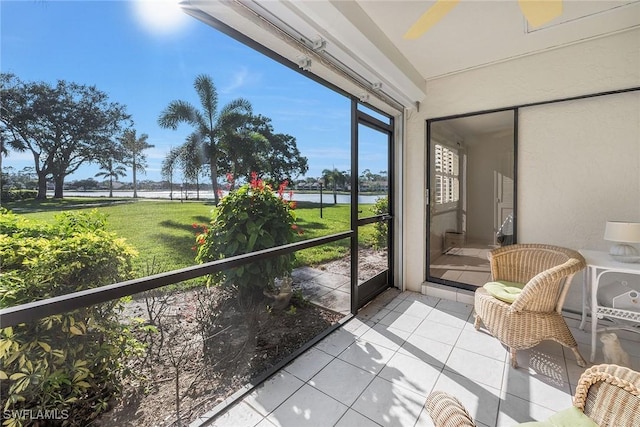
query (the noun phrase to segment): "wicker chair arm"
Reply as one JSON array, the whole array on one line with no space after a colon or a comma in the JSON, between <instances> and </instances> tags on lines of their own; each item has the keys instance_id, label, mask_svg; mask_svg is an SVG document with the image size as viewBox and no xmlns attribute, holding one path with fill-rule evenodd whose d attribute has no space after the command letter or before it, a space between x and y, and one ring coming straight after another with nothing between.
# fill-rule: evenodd
<instances>
[{"instance_id":1,"label":"wicker chair arm","mask_svg":"<svg viewBox=\"0 0 640 427\"><path fill-rule=\"evenodd\" d=\"M575 392L574 401L574 406L584 411L590 390L591 386L601 382L610 384L616 386L634 396L640 396L640 373L639 373L628 368L609 364L603 364L594 366L585 371L581 376Z\"/></svg>"},{"instance_id":2,"label":"wicker chair arm","mask_svg":"<svg viewBox=\"0 0 640 427\"><path fill-rule=\"evenodd\" d=\"M460 401L451 395L447 393L439 391L433 391L428 397L426 403L426 407L433 421L435 427L477 427L471 416Z\"/></svg>"},{"instance_id":3,"label":"wicker chair arm","mask_svg":"<svg viewBox=\"0 0 640 427\"><path fill-rule=\"evenodd\" d=\"M525 309L531 311L552 311L563 305L563 300L566 293L561 291L566 287L568 287L575 273L584 267L581 261L576 259L570 259L565 263L541 272L536 275L526 284L521 293L511 305L510 310L514 312L520 311Z\"/></svg>"}]
</instances>

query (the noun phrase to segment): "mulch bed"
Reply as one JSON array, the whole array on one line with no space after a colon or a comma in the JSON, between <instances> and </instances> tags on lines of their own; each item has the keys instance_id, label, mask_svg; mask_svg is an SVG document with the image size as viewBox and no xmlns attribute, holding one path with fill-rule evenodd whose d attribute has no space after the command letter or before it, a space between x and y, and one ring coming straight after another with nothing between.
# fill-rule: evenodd
<instances>
[{"instance_id":1,"label":"mulch bed","mask_svg":"<svg viewBox=\"0 0 640 427\"><path fill-rule=\"evenodd\" d=\"M242 307L232 292L213 287L165 294L155 294L153 299L138 299L128 305L125 315L146 318L157 316L156 325L164 332L140 336L149 345L146 360L137 360L132 367L137 372L143 374L144 378L126 385L122 398L113 403L113 409L101 416L95 425L104 426L163 426L186 425L256 378L264 374L316 336L340 320L343 315L293 297L291 308L279 311L267 309L268 299L251 307Z\"/></svg>"}]
</instances>

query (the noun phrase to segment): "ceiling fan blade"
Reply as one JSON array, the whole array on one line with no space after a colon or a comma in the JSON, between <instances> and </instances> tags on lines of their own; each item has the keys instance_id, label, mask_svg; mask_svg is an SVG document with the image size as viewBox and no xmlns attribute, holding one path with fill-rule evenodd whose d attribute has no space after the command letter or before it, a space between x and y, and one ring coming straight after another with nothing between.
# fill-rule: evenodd
<instances>
[{"instance_id":1,"label":"ceiling fan blade","mask_svg":"<svg viewBox=\"0 0 640 427\"><path fill-rule=\"evenodd\" d=\"M562 14L563 8L562 0L518 0L522 12L531 27L536 28L549 22Z\"/></svg>"},{"instance_id":2,"label":"ceiling fan blade","mask_svg":"<svg viewBox=\"0 0 640 427\"><path fill-rule=\"evenodd\" d=\"M430 7L408 30L403 37L412 40L418 38L438 22L458 4L460 0L437 0L435 4Z\"/></svg>"}]
</instances>

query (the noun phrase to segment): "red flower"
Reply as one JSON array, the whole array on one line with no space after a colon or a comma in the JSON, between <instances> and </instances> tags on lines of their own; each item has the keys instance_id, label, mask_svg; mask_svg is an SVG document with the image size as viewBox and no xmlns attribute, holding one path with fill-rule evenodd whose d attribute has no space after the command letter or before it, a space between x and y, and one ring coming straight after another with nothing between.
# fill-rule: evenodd
<instances>
[{"instance_id":1,"label":"red flower","mask_svg":"<svg viewBox=\"0 0 640 427\"><path fill-rule=\"evenodd\" d=\"M294 224L290 227L294 230L298 229L298 226L295 224Z\"/></svg>"},{"instance_id":2,"label":"red flower","mask_svg":"<svg viewBox=\"0 0 640 427\"><path fill-rule=\"evenodd\" d=\"M197 229L199 227L197 223L193 223L192 226L192 228Z\"/></svg>"},{"instance_id":3,"label":"red flower","mask_svg":"<svg viewBox=\"0 0 640 427\"><path fill-rule=\"evenodd\" d=\"M289 202L289 208L292 209L296 209L297 205L297 202L296 201L293 201Z\"/></svg>"},{"instance_id":4,"label":"red flower","mask_svg":"<svg viewBox=\"0 0 640 427\"><path fill-rule=\"evenodd\" d=\"M285 180L279 185L278 190L277 192L280 198L282 198L284 193L284 191L288 185L288 180Z\"/></svg>"},{"instance_id":5,"label":"red flower","mask_svg":"<svg viewBox=\"0 0 640 427\"><path fill-rule=\"evenodd\" d=\"M233 175L232 173L228 173L227 172L226 177L228 183L232 183L233 181Z\"/></svg>"}]
</instances>

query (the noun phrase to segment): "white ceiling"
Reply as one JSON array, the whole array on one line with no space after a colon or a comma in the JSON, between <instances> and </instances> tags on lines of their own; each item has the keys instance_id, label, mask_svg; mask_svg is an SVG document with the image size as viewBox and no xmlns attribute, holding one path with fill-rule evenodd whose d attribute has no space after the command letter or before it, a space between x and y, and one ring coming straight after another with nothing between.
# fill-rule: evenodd
<instances>
[{"instance_id":1,"label":"white ceiling","mask_svg":"<svg viewBox=\"0 0 640 427\"><path fill-rule=\"evenodd\" d=\"M181 0L189 12L206 21L201 12L225 24L316 75L363 99L372 98L378 108L385 108L385 98L407 108L417 107L424 99L428 80L525 56L603 36L640 27L640 0L563 0L563 14L539 28L530 28L516 0L462 0L436 24L415 40L403 39L404 33L436 2L432 0ZM335 73L336 67L343 71Z\"/></svg>"},{"instance_id":2,"label":"white ceiling","mask_svg":"<svg viewBox=\"0 0 640 427\"><path fill-rule=\"evenodd\" d=\"M517 1L513 0L492 1L482 0L463 0L439 22L416 40L407 40L402 37L409 28L435 2L425 0L395 1L357 0L358 5L399 51L426 80L432 78L515 58L632 28L640 25L640 2L636 0L621 0L613 1L563 0L563 15L538 28L530 29Z\"/></svg>"},{"instance_id":3,"label":"white ceiling","mask_svg":"<svg viewBox=\"0 0 640 427\"><path fill-rule=\"evenodd\" d=\"M473 140L468 138L474 136L478 136L484 134L500 132L509 129L513 130L514 126L514 112L510 110L498 112L481 114L451 119L435 122L439 126L443 126L453 132L458 136L464 139L468 143Z\"/></svg>"}]
</instances>

